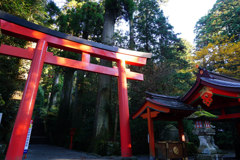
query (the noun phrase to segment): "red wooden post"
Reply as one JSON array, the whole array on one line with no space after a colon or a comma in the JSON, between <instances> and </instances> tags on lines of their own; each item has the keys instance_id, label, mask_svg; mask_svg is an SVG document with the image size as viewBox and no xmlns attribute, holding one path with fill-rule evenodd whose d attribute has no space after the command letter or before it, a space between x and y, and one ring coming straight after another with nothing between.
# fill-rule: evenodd
<instances>
[{"instance_id":1,"label":"red wooden post","mask_svg":"<svg viewBox=\"0 0 240 160\"><path fill-rule=\"evenodd\" d=\"M71 128L70 131L70 142L69 149L72 149L73 139L74 134L75 136L76 128Z\"/></svg>"},{"instance_id":2,"label":"red wooden post","mask_svg":"<svg viewBox=\"0 0 240 160\"><path fill-rule=\"evenodd\" d=\"M83 62L90 63L90 54L89 54L82 52L82 60Z\"/></svg>"},{"instance_id":3,"label":"red wooden post","mask_svg":"<svg viewBox=\"0 0 240 160\"><path fill-rule=\"evenodd\" d=\"M127 83L126 70L125 66L125 62L124 60L120 60L117 64L118 64L119 77L118 78L118 85L119 103L119 110L120 128L121 146L121 156L124 157L130 157L132 156L131 143L130 126L129 121L129 107L128 102Z\"/></svg>"},{"instance_id":4,"label":"red wooden post","mask_svg":"<svg viewBox=\"0 0 240 160\"><path fill-rule=\"evenodd\" d=\"M153 121L151 117L151 115L150 108L147 108L147 113L148 117L147 115L148 122L148 126L149 140L149 145L150 159L154 159L155 157L155 145L154 134Z\"/></svg>"},{"instance_id":5,"label":"red wooden post","mask_svg":"<svg viewBox=\"0 0 240 160\"><path fill-rule=\"evenodd\" d=\"M11 138L5 160L22 160L23 153L26 139L29 127L30 122L32 117L33 110L35 102L42 71L43 66L46 54L47 46L47 42L43 40L39 40L32 60L31 66L26 84L25 83L25 88L17 115Z\"/></svg>"},{"instance_id":6,"label":"red wooden post","mask_svg":"<svg viewBox=\"0 0 240 160\"><path fill-rule=\"evenodd\" d=\"M178 120L178 127L179 135L179 139L181 142L185 142L185 140L184 129L182 120Z\"/></svg>"}]
</instances>

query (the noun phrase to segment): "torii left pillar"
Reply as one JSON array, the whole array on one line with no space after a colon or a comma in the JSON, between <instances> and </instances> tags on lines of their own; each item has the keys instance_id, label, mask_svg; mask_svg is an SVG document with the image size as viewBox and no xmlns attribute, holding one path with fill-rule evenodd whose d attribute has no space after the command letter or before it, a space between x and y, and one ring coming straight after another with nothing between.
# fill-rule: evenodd
<instances>
[{"instance_id":1,"label":"torii left pillar","mask_svg":"<svg viewBox=\"0 0 240 160\"><path fill-rule=\"evenodd\" d=\"M36 47L32 61L31 66L25 86L23 95L17 115L11 138L5 160L22 160L22 157L24 149L26 139L29 127L28 127L30 123L32 116L34 106L38 89L39 83L41 76L42 71L47 49L47 42L43 40L39 40Z\"/></svg>"}]
</instances>

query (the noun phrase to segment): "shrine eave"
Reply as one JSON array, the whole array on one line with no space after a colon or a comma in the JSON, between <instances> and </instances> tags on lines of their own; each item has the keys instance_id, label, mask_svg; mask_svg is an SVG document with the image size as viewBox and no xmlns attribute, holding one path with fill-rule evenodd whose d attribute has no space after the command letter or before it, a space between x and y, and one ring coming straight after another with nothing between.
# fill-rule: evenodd
<instances>
[{"instance_id":1,"label":"shrine eave","mask_svg":"<svg viewBox=\"0 0 240 160\"><path fill-rule=\"evenodd\" d=\"M28 28L34 30L50 35L60 38L83 44L93 47L106 50L108 51L115 52L128 55L146 58L151 58L152 54L143 52L129 50L103 44L92 41L87 40L77 37L73 36L47 28L33 23L26 20L9 14L5 12L0 10L0 19L2 19L15 24Z\"/></svg>"},{"instance_id":2,"label":"shrine eave","mask_svg":"<svg viewBox=\"0 0 240 160\"><path fill-rule=\"evenodd\" d=\"M167 115L171 115L174 113L178 113L178 118L176 119L183 118L187 115L191 114L192 112L196 111L196 109L187 104L185 104L178 98L180 97L169 96L161 95L153 93L147 92L146 92L149 97L147 97L145 102L132 116L133 120L134 119L138 117L147 118L147 108L150 108L151 112L151 117L154 118L159 118L163 120L169 117L165 116Z\"/></svg>"},{"instance_id":3,"label":"shrine eave","mask_svg":"<svg viewBox=\"0 0 240 160\"><path fill-rule=\"evenodd\" d=\"M169 96L157 94L149 92L146 92L148 96L148 98L146 98L146 100L157 105L162 105L160 106L171 108L169 109L189 110L193 110L192 106L189 105L182 102L179 96Z\"/></svg>"},{"instance_id":4,"label":"shrine eave","mask_svg":"<svg viewBox=\"0 0 240 160\"><path fill-rule=\"evenodd\" d=\"M185 102L190 99L193 95L198 93L201 88L205 86L207 87L211 87L220 90L235 93L240 93L240 80L239 80L229 77L212 72L206 70L201 68L199 68L199 74L198 72L196 81L192 87L181 99L184 103Z\"/></svg>"}]
</instances>

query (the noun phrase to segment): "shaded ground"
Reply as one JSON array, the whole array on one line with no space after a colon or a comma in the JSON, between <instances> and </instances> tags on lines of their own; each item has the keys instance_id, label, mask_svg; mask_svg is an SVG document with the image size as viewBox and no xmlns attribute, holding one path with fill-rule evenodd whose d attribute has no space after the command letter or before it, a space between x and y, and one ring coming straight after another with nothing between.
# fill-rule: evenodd
<instances>
[{"instance_id":1,"label":"shaded ground","mask_svg":"<svg viewBox=\"0 0 240 160\"><path fill-rule=\"evenodd\" d=\"M88 153L80 152L75 151L60 147L42 144L31 144L29 147L29 148L26 160L95 160L114 159L121 159L121 157L103 157L96 155ZM148 156L139 156L135 158L137 159L140 160L148 160Z\"/></svg>"},{"instance_id":2,"label":"shaded ground","mask_svg":"<svg viewBox=\"0 0 240 160\"><path fill-rule=\"evenodd\" d=\"M79 152L75 151L60 147L43 144L31 144L29 149L28 151L27 158L24 160L106 160L113 159L120 160L123 158L121 157L113 157L115 156L109 157L104 157L97 155L89 153ZM227 151L223 158L225 159L223 160L236 160L232 157L236 157L235 156L234 152L230 151ZM138 156L131 158L134 160L148 160L148 156L146 155L144 156ZM194 160L194 158L193 157L189 157L189 160Z\"/></svg>"}]
</instances>

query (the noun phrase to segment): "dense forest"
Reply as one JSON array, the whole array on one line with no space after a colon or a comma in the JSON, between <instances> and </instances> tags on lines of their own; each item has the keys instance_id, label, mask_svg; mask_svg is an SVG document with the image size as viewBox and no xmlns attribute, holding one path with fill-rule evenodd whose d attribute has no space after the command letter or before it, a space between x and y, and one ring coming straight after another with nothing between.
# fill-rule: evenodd
<instances>
[{"instance_id":1,"label":"dense forest","mask_svg":"<svg viewBox=\"0 0 240 160\"><path fill-rule=\"evenodd\" d=\"M145 91L166 95L181 96L189 90L195 80L196 64L209 70L240 79L240 1L232 0L217 0L212 9L198 21L195 27L196 36L195 40L196 46L195 48L187 41L178 37L161 8L167 0L106 0L97 2L93 0L67 0L62 8L58 8L54 1L44 0L31 1L27 0L0 0L0 10L25 19L31 22L62 32L89 40L128 49L152 53L152 58L147 60L147 65L143 67L137 67L131 66L130 69L144 74L144 81L128 81L128 90L130 114L134 113L145 101ZM42 134L48 138L49 143L65 147L69 147L71 128L77 128L73 141L73 149L105 155L120 155L120 146L117 78L78 70L53 66L45 64L42 75L34 110L33 121L42 124ZM0 55L0 112L4 115L0 126L0 144L8 145L20 101L13 98L15 94L23 91L31 61L4 56ZM134 155L144 151L148 154L147 125L144 120L138 119L130 122L133 150ZM1 34L0 40L1 44L7 44L24 48L34 45L33 43ZM80 60L82 58L77 54L50 47L47 49L59 56ZM224 147L226 143L232 146L231 135L225 135L221 133L217 144ZM191 134L192 122L186 121L184 125L186 131L189 136L189 140L197 144L197 139ZM91 63L107 66L116 66L113 62L91 57ZM128 31L114 29L121 19L130 27ZM156 133L160 131L169 122L155 122Z\"/></svg>"}]
</instances>

